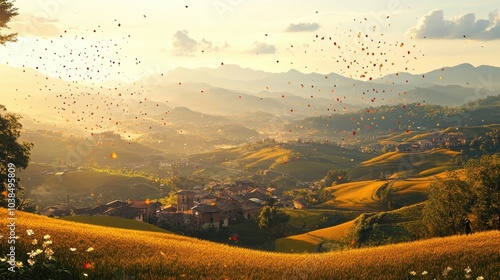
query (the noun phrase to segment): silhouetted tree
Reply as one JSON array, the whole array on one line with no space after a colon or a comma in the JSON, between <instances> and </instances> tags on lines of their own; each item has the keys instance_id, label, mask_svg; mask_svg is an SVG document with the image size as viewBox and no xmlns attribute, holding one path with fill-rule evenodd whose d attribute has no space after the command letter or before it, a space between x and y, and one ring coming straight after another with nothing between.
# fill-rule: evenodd
<instances>
[{"instance_id":1,"label":"silhouetted tree","mask_svg":"<svg viewBox=\"0 0 500 280\"><path fill-rule=\"evenodd\" d=\"M257 219L259 228L267 230L271 233L276 237L282 236L284 233L284 227L289 222L290 216L283 211L279 209L275 206L266 206L262 208L262 209Z\"/></svg>"},{"instance_id":2,"label":"silhouetted tree","mask_svg":"<svg viewBox=\"0 0 500 280\"><path fill-rule=\"evenodd\" d=\"M472 187L472 190L474 194L474 201L473 212L476 216L476 228L485 230L486 229L492 229L496 228L500 231L500 157L498 156L485 155L478 160L471 159L466 163L465 168L466 176L467 180Z\"/></svg>"},{"instance_id":3,"label":"silhouetted tree","mask_svg":"<svg viewBox=\"0 0 500 280\"><path fill-rule=\"evenodd\" d=\"M18 9L13 6L13 2L5 0L0 0L0 30L4 28L9 28L7 24L11 19L13 17L17 15L18 15L17 10ZM4 44L7 42L14 42L16 41L17 33L14 33L3 35L0 32L0 44Z\"/></svg>"},{"instance_id":4,"label":"silhouetted tree","mask_svg":"<svg viewBox=\"0 0 500 280\"><path fill-rule=\"evenodd\" d=\"M423 210L423 221L427 227L428 231L431 236L444 236L454 234L459 234L462 226L462 218L471 211L473 201L470 186L467 182L460 180L456 173L448 173L445 178L438 178L430 184L428 191L429 197Z\"/></svg>"},{"instance_id":5,"label":"silhouetted tree","mask_svg":"<svg viewBox=\"0 0 500 280\"><path fill-rule=\"evenodd\" d=\"M16 171L20 169L25 169L28 165L30 157L30 151L33 145L32 143L24 142L20 143L18 140L22 126L19 121L20 117L18 114L6 113L6 107L0 104L0 182L2 195L0 197L0 206L6 207L8 203L8 193L9 180L15 184L15 196L17 208L22 208L23 203L20 203L23 194L23 190L19 183L19 179ZM9 166L11 171L15 172L9 172Z\"/></svg>"}]
</instances>

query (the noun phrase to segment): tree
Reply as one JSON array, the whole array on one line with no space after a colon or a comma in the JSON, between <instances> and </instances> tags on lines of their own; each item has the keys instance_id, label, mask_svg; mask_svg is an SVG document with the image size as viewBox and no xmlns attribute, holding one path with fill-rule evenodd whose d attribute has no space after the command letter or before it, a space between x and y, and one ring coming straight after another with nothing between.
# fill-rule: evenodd
<instances>
[{"instance_id":1,"label":"tree","mask_svg":"<svg viewBox=\"0 0 500 280\"><path fill-rule=\"evenodd\" d=\"M471 212L472 205L473 201L470 186L467 182L460 180L457 174L453 172L447 174L445 178L438 178L430 184L428 191L429 197L423 210L423 222L427 227L428 231L431 236L443 236L460 233L462 226L462 218L466 215Z\"/></svg>"},{"instance_id":2,"label":"tree","mask_svg":"<svg viewBox=\"0 0 500 280\"><path fill-rule=\"evenodd\" d=\"M23 195L23 190L19 183L19 179L16 171L20 169L25 169L28 165L30 158L30 152L33 144L25 141L21 143L18 140L22 126L20 122L20 116L16 114L6 113L6 107L0 104L0 176L1 192L5 195L0 196L0 206L6 207L8 204L9 185L8 183L10 178L15 184L15 190L12 192L15 193L15 204L17 208L23 208L24 202L20 202Z\"/></svg>"},{"instance_id":3,"label":"tree","mask_svg":"<svg viewBox=\"0 0 500 280\"><path fill-rule=\"evenodd\" d=\"M11 2L7 0L0 0L0 29L5 28L10 28L6 25L11 19L13 17L17 15L18 15L17 10L18 9L13 6L13 2ZM3 35L0 32L0 44L4 45L7 42L14 42L16 41L17 33L14 33Z\"/></svg>"},{"instance_id":4,"label":"tree","mask_svg":"<svg viewBox=\"0 0 500 280\"><path fill-rule=\"evenodd\" d=\"M333 169L328 171L325 177L325 186L328 187L332 185L335 181L337 185L338 184L344 183L349 181L349 177L347 171L342 169Z\"/></svg>"},{"instance_id":5,"label":"tree","mask_svg":"<svg viewBox=\"0 0 500 280\"><path fill-rule=\"evenodd\" d=\"M289 222L290 216L283 211L279 209L275 206L266 206L262 208L262 209L257 219L259 228L264 229L268 231L277 237L284 235L284 227Z\"/></svg>"},{"instance_id":6,"label":"tree","mask_svg":"<svg viewBox=\"0 0 500 280\"><path fill-rule=\"evenodd\" d=\"M473 211L477 217L476 226L480 229L492 229L496 228L500 231L500 157L498 156L485 155L478 160L470 159L465 166L465 171L467 180L472 187L475 197L475 202L473 207Z\"/></svg>"}]
</instances>

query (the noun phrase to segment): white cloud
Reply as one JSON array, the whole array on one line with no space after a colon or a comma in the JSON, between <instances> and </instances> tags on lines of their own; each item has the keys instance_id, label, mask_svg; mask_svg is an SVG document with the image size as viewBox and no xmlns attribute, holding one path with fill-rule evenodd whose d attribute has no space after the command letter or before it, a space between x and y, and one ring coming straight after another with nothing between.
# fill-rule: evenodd
<instances>
[{"instance_id":1,"label":"white cloud","mask_svg":"<svg viewBox=\"0 0 500 280\"><path fill-rule=\"evenodd\" d=\"M288 32L307 32L314 31L320 28L320 25L317 23L303 23L293 24L293 23L289 25L286 30Z\"/></svg>"},{"instance_id":2,"label":"white cloud","mask_svg":"<svg viewBox=\"0 0 500 280\"><path fill-rule=\"evenodd\" d=\"M449 39L466 38L478 40L491 40L500 39L500 14L496 11L490 13L489 19L482 19L476 20L475 14L471 13L465 14L449 19L445 19L443 10L433 10L419 20L416 26L408 30L407 34L413 37L418 38Z\"/></svg>"},{"instance_id":3,"label":"white cloud","mask_svg":"<svg viewBox=\"0 0 500 280\"><path fill-rule=\"evenodd\" d=\"M193 55L195 52L197 48L197 41L188 36L188 32L185 30L180 31L180 30L174 34L173 39L173 43L172 43L174 50L173 49L173 54L179 56L186 56Z\"/></svg>"},{"instance_id":4,"label":"white cloud","mask_svg":"<svg viewBox=\"0 0 500 280\"><path fill-rule=\"evenodd\" d=\"M262 54L275 54L276 52L276 47L273 45L268 44L263 42L254 42L255 48L248 52Z\"/></svg>"}]
</instances>

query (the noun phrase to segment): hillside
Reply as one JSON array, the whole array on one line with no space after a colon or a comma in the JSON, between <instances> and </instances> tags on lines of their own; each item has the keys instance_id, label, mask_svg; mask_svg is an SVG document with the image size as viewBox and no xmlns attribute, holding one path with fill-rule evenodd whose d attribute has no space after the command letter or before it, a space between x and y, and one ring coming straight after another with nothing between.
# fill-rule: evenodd
<instances>
[{"instance_id":1,"label":"hillside","mask_svg":"<svg viewBox=\"0 0 500 280\"><path fill-rule=\"evenodd\" d=\"M385 279L405 279L412 270L421 273L426 270L430 278L439 277L444 268L451 267L449 279L457 279L462 276L465 268L470 267L474 278L481 276L487 279L498 279L500 275L498 270L499 262L500 233L496 231L480 233L469 236L455 236L395 245L320 254L290 254L262 252L228 246L170 234L116 229L57 220L17 211L16 233L19 237L16 246L16 252L26 264L26 252L42 246L30 244L33 237L41 239L47 233L53 242L51 246L55 257L71 271L74 279L191 279ZM7 235L6 219L2 219L1 226L3 236ZM36 235L27 237L26 229L32 229ZM0 209L0 215L5 217L7 213L6 209ZM6 251L6 243L2 242L2 253ZM76 248L74 252L68 248ZM84 278L83 272L89 276Z\"/></svg>"}]
</instances>

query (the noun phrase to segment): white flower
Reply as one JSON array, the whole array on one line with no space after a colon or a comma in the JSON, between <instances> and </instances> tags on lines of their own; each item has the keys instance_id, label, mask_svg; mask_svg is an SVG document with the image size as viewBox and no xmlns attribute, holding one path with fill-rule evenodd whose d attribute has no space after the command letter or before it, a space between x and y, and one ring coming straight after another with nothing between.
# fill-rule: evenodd
<instances>
[{"instance_id":1,"label":"white flower","mask_svg":"<svg viewBox=\"0 0 500 280\"><path fill-rule=\"evenodd\" d=\"M31 244L33 245L37 245L38 243L37 239L36 238L32 240Z\"/></svg>"},{"instance_id":2,"label":"white flower","mask_svg":"<svg viewBox=\"0 0 500 280\"><path fill-rule=\"evenodd\" d=\"M74 252L75 251L78 249L74 248L70 248L70 251Z\"/></svg>"},{"instance_id":3,"label":"white flower","mask_svg":"<svg viewBox=\"0 0 500 280\"><path fill-rule=\"evenodd\" d=\"M31 252L27 253L29 256L29 258L33 258L37 256L39 253L38 251L34 251L32 250Z\"/></svg>"},{"instance_id":4,"label":"white flower","mask_svg":"<svg viewBox=\"0 0 500 280\"><path fill-rule=\"evenodd\" d=\"M428 271L424 271L423 270L422 275L427 275L428 273Z\"/></svg>"},{"instance_id":5,"label":"white flower","mask_svg":"<svg viewBox=\"0 0 500 280\"><path fill-rule=\"evenodd\" d=\"M87 277L88 277L88 274L87 273L83 273L84 276Z\"/></svg>"},{"instance_id":6,"label":"white flower","mask_svg":"<svg viewBox=\"0 0 500 280\"><path fill-rule=\"evenodd\" d=\"M44 240L47 240L51 238L52 237L48 234L47 234L45 235L44 236Z\"/></svg>"},{"instance_id":7,"label":"white flower","mask_svg":"<svg viewBox=\"0 0 500 280\"><path fill-rule=\"evenodd\" d=\"M478 280L484 280L484 277L480 276L479 276L475 279Z\"/></svg>"},{"instance_id":8,"label":"white flower","mask_svg":"<svg viewBox=\"0 0 500 280\"><path fill-rule=\"evenodd\" d=\"M93 247L89 247L87 250L87 252L91 252L95 250L94 249Z\"/></svg>"},{"instance_id":9,"label":"white flower","mask_svg":"<svg viewBox=\"0 0 500 280\"><path fill-rule=\"evenodd\" d=\"M26 231L29 237L30 236L34 234L34 231L31 229L30 229L26 230Z\"/></svg>"},{"instance_id":10,"label":"white flower","mask_svg":"<svg viewBox=\"0 0 500 280\"><path fill-rule=\"evenodd\" d=\"M464 270L466 274L470 274L472 271L469 266L468 267L464 269Z\"/></svg>"},{"instance_id":11,"label":"white flower","mask_svg":"<svg viewBox=\"0 0 500 280\"><path fill-rule=\"evenodd\" d=\"M417 274L415 271L411 271L410 274L414 276Z\"/></svg>"},{"instance_id":12,"label":"white flower","mask_svg":"<svg viewBox=\"0 0 500 280\"><path fill-rule=\"evenodd\" d=\"M1 263L2 262L4 262L8 259L6 258L0 258Z\"/></svg>"},{"instance_id":13,"label":"white flower","mask_svg":"<svg viewBox=\"0 0 500 280\"><path fill-rule=\"evenodd\" d=\"M36 262L32 259L28 259L28 262L30 266L33 266L35 263Z\"/></svg>"},{"instance_id":14,"label":"white flower","mask_svg":"<svg viewBox=\"0 0 500 280\"><path fill-rule=\"evenodd\" d=\"M23 263L21 260L20 262L16 262L16 267L21 268L23 267Z\"/></svg>"}]
</instances>

